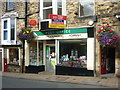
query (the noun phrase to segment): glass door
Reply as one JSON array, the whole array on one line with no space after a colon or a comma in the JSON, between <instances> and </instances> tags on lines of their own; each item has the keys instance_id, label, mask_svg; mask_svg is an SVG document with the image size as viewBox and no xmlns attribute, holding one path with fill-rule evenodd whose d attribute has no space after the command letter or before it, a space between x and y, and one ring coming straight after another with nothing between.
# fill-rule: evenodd
<instances>
[{"instance_id":1,"label":"glass door","mask_svg":"<svg viewBox=\"0 0 120 90\"><path fill-rule=\"evenodd\" d=\"M46 71L49 72L54 72L55 70L56 57L55 56L55 43L49 43L51 44L46 44Z\"/></svg>"}]
</instances>

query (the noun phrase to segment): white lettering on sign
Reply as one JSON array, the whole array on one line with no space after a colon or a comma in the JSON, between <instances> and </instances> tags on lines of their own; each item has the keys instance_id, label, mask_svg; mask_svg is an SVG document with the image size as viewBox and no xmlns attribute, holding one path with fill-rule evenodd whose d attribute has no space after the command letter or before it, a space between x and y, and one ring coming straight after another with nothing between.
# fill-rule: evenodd
<instances>
[{"instance_id":1,"label":"white lettering on sign","mask_svg":"<svg viewBox=\"0 0 120 90\"><path fill-rule=\"evenodd\" d=\"M47 35L39 36L35 39L43 40L48 39L69 39L82 38L87 38L87 36L88 38L87 33L80 33L76 34L60 34L56 35L58 34L54 35Z\"/></svg>"},{"instance_id":2,"label":"white lettering on sign","mask_svg":"<svg viewBox=\"0 0 120 90\"><path fill-rule=\"evenodd\" d=\"M72 34L68 36L75 37L80 37L82 35L80 34Z\"/></svg>"}]
</instances>

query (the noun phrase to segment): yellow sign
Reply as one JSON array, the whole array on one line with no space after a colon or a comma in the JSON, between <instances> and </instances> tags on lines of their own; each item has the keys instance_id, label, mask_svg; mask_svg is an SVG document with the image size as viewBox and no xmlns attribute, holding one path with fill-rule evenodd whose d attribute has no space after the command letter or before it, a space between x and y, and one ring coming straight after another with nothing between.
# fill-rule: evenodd
<instances>
[{"instance_id":1,"label":"yellow sign","mask_svg":"<svg viewBox=\"0 0 120 90\"><path fill-rule=\"evenodd\" d=\"M62 24L53 24L49 23L49 28L61 28L62 29L66 28L66 24L60 25Z\"/></svg>"}]
</instances>

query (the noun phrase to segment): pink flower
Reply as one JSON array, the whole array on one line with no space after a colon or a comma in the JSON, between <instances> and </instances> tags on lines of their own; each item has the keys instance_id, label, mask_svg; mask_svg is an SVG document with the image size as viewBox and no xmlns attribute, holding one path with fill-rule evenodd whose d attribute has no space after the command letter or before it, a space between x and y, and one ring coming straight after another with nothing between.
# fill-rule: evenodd
<instances>
[{"instance_id":1,"label":"pink flower","mask_svg":"<svg viewBox=\"0 0 120 90\"><path fill-rule=\"evenodd\" d=\"M113 32L113 30L108 31L111 32Z\"/></svg>"},{"instance_id":2,"label":"pink flower","mask_svg":"<svg viewBox=\"0 0 120 90\"><path fill-rule=\"evenodd\" d=\"M102 30L98 30L98 33L102 32L100 31Z\"/></svg>"},{"instance_id":3,"label":"pink flower","mask_svg":"<svg viewBox=\"0 0 120 90\"><path fill-rule=\"evenodd\" d=\"M104 26L105 25L101 26L104 27Z\"/></svg>"},{"instance_id":4,"label":"pink flower","mask_svg":"<svg viewBox=\"0 0 120 90\"><path fill-rule=\"evenodd\" d=\"M106 25L106 27L110 27L110 25Z\"/></svg>"}]
</instances>

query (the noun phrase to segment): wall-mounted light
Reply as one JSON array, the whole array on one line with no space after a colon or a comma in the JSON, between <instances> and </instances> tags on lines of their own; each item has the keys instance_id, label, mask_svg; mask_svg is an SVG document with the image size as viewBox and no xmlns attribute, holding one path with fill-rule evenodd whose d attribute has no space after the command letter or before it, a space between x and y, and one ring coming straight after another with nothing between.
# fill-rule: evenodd
<instances>
[{"instance_id":1,"label":"wall-mounted light","mask_svg":"<svg viewBox=\"0 0 120 90\"><path fill-rule=\"evenodd\" d=\"M115 15L116 18L120 19L120 15Z\"/></svg>"},{"instance_id":2,"label":"wall-mounted light","mask_svg":"<svg viewBox=\"0 0 120 90\"><path fill-rule=\"evenodd\" d=\"M88 25L92 26L94 23L94 21L90 20L88 23Z\"/></svg>"},{"instance_id":3,"label":"wall-mounted light","mask_svg":"<svg viewBox=\"0 0 120 90\"><path fill-rule=\"evenodd\" d=\"M120 22L120 13L117 13L113 16L115 16L115 18L119 19Z\"/></svg>"}]
</instances>

